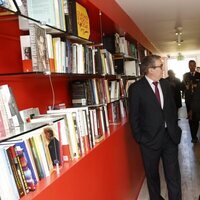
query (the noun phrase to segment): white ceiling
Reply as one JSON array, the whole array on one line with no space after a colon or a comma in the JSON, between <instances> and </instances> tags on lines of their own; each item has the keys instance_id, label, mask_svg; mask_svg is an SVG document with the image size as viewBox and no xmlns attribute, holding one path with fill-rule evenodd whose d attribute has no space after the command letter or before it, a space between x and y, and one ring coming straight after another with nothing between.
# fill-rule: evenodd
<instances>
[{"instance_id":1,"label":"white ceiling","mask_svg":"<svg viewBox=\"0 0 200 200\"><path fill-rule=\"evenodd\" d=\"M185 54L193 52L200 52L200 0L137 0L115 0L122 8L133 20L148 39L156 48L161 55L174 55L180 52ZM174 29L177 27L182 27L182 34L181 38L183 41L179 47L176 41L177 37L175 34L176 30Z\"/></svg>"}]
</instances>

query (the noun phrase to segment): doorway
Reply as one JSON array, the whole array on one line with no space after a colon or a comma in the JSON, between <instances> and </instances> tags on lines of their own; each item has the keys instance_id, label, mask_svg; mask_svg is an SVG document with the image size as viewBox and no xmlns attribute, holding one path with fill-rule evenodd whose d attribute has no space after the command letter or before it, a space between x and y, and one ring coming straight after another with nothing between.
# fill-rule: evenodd
<instances>
[{"instance_id":1,"label":"doorway","mask_svg":"<svg viewBox=\"0 0 200 200\"><path fill-rule=\"evenodd\" d=\"M167 60L168 71L169 70L173 70L177 78L179 78L182 82L183 76L183 74L190 71L189 70L188 64L189 60L197 60L193 57L187 57L182 60L177 60L177 58L171 58Z\"/></svg>"}]
</instances>

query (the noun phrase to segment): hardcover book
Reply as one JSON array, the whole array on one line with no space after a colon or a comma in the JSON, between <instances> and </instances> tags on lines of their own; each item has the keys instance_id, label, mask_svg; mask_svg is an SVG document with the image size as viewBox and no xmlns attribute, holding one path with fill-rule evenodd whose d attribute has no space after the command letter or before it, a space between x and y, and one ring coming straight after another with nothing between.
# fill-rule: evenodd
<instances>
[{"instance_id":1,"label":"hardcover book","mask_svg":"<svg viewBox=\"0 0 200 200\"><path fill-rule=\"evenodd\" d=\"M28 11L28 15L29 17L37 20L43 23L43 24L47 24L55 27L60 28L59 14L59 10L58 1L50 0L42 1L28 0L27 3Z\"/></svg>"},{"instance_id":2,"label":"hardcover book","mask_svg":"<svg viewBox=\"0 0 200 200\"><path fill-rule=\"evenodd\" d=\"M45 29L34 23L32 23L29 25L30 37L30 41L32 57L32 65L33 71L39 71L43 72L50 71L49 60L48 53L48 49L46 37L46 33Z\"/></svg>"},{"instance_id":3,"label":"hardcover book","mask_svg":"<svg viewBox=\"0 0 200 200\"><path fill-rule=\"evenodd\" d=\"M21 52L22 59L23 71L25 72L29 72L33 71L32 68L32 60L31 51L30 36L28 35L22 35L24 36L20 36Z\"/></svg>"},{"instance_id":4,"label":"hardcover book","mask_svg":"<svg viewBox=\"0 0 200 200\"><path fill-rule=\"evenodd\" d=\"M73 106L83 106L87 105L87 91L86 82L84 81L73 81L71 84L72 98L72 102Z\"/></svg>"},{"instance_id":5,"label":"hardcover book","mask_svg":"<svg viewBox=\"0 0 200 200\"><path fill-rule=\"evenodd\" d=\"M20 126L18 125L23 124L23 121L20 115L15 98L12 92L12 89L7 85L1 85L0 88L0 108L2 112L2 116L4 123L4 127L7 129L11 129L15 127L16 126Z\"/></svg>"}]
</instances>

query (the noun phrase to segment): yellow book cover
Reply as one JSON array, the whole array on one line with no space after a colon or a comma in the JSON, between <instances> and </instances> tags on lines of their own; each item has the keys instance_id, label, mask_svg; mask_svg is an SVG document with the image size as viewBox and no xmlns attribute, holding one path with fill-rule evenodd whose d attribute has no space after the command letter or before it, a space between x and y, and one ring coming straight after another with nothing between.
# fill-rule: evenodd
<instances>
[{"instance_id":1,"label":"yellow book cover","mask_svg":"<svg viewBox=\"0 0 200 200\"><path fill-rule=\"evenodd\" d=\"M76 8L77 20L77 24L78 36L83 38L85 39L89 39L90 33L90 22L88 14L86 8L81 5L80 4L76 2Z\"/></svg>"}]
</instances>

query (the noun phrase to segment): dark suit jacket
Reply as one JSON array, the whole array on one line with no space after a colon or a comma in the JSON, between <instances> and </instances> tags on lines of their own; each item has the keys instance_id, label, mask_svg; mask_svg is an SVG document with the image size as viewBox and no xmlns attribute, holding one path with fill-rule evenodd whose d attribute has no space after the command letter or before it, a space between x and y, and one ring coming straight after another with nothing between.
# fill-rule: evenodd
<instances>
[{"instance_id":1,"label":"dark suit jacket","mask_svg":"<svg viewBox=\"0 0 200 200\"><path fill-rule=\"evenodd\" d=\"M177 109L181 107L182 105L181 89L181 83L180 79L176 78L177 77L173 78L168 77L165 79L169 81L169 82L173 97L174 97Z\"/></svg>"},{"instance_id":2,"label":"dark suit jacket","mask_svg":"<svg viewBox=\"0 0 200 200\"><path fill-rule=\"evenodd\" d=\"M194 116L194 119L200 121L200 83L198 84L193 96L191 104L192 115L192 119Z\"/></svg>"},{"instance_id":3,"label":"dark suit jacket","mask_svg":"<svg viewBox=\"0 0 200 200\"><path fill-rule=\"evenodd\" d=\"M190 72L188 72L184 74L183 77L182 85L182 89L185 95L185 100L187 105L185 106L188 106L188 110L192 109L191 108L191 102L195 91L198 83L200 83L200 73L197 72L196 71L194 76L192 76Z\"/></svg>"},{"instance_id":4,"label":"dark suit jacket","mask_svg":"<svg viewBox=\"0 0 200 200\"><path fill-rule=\"evenodd\" d=\"M175 144L179 144L181 137L181 130L178 126L177 121L177 111L175 103L171 93L170 88L168 81L163 79L159 81L162 89L164 99L164 103L163 110L161 107L155 96L154 92L145 77L143 77L138 81L132 84L129 88L129 117L130 123L132 130L133 135L137 142L147 146L153 149L157 149L161 147L163 138L165 133L165 122L167 126L168 133L172 140Z\"/></svg>"}]
</instances>

